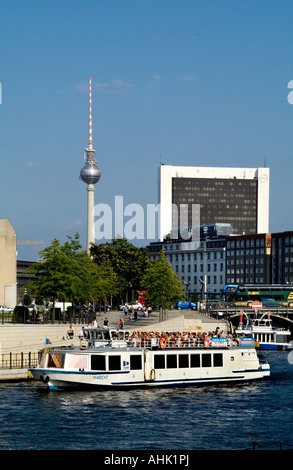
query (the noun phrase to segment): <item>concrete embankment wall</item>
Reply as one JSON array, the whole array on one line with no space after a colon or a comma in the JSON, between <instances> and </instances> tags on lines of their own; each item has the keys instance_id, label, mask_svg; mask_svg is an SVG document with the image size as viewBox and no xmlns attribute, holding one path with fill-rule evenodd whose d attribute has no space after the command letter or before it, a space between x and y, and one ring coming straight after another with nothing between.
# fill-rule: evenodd
<instances>
[{"instance_id":1,"label":"concrete embankment wall","mask_svg":"<svg viewBox=\"0 0 293 470\"><path fill-rule=\"evenodd\" d=\"M52 344L68 344L68 340L65 339L69 325L64 324L60 325L0 325L0 354L27 352L38 352L38 350L45 346L46 339L49 339ZM78 334L79 329L75 327L76 334Z\"/></svg>"}]
</instances>

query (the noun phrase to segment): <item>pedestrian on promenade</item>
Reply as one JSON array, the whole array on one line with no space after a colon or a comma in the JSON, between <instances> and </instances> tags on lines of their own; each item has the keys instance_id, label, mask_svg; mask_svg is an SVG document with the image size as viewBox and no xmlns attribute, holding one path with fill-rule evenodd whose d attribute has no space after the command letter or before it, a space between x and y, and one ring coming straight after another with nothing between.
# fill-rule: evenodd
<instances>
[{"instance_id":1,"label":"pedestrian on promenade","mask_svg":"<svg viewBox=\"0 0 293 470\"><path fill-rule=\"evenodd\" d=\"M74 330L71 324L68 330L67 329L67 334L69 339L72 339L74 335Z\"/></svg>"}]
</instances>

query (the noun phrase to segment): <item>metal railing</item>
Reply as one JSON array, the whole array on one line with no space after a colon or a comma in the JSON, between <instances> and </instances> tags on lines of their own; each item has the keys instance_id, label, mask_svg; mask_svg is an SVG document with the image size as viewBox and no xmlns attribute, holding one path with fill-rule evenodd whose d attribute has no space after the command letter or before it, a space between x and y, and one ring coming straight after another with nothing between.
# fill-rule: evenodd
<instances>
[{"instance_id":1,"label":"metal railing","mask_svg":"<svg viewBox=\"0 0 293 470\"><path fill-rule=\"evenodd\" d=\"M11 353L5 353L0 355L0 369L27 369L32 367L36 367L38 363L38 353L32 353L30 352L26 353L20 352L22 353L15 353L9 352Z\"/></svg>"},{"instance_id":2,"label":"metal railing","mask_svg":"<svg viewBox=\"0 0 293 470\"><path fill-rule=\"evenodd\" d=\"M33 313L21 312L16 314L15 312L9 313L0 312L0 324L62 324L66 324L70 323L75 324L86 324L93 320L93 314L88 314L78 315L65 313L58 311L53 315L52 312L46 312L40 315Z\"/></svg>"},{"instance_id":3,"label":"metal railing","mask_svg":"<svg viewBox=\"0 0 293 470\"><path fill-rule=\"evenodd\" d=\"M151 339L147 339L139 337L132 336L128 338L127 343L128 347L142 347L147 349L158 348L162 349L179 348L211 348L215 349L219 347L235 347L240 345L244 345L245 337L242 342L241 338L223 337L219 338L206 336L205 338L196 337L196 336L192 339L186 339L178 337L174 337L170 339L163 337L155 337ZM248 346L253 346L253 340L247 342Z\"/></svg>"}]
</instances>

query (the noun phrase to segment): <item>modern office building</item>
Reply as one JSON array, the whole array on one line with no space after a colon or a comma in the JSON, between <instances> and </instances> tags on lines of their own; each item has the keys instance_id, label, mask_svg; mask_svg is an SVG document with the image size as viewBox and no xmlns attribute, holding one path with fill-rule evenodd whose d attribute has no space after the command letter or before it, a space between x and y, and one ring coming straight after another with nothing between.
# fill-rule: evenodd
<instances>
[{"instance_id":1,"label":"modern office building","mask_svg":"<svg viewBox=\"0 0 293 470\"><path fill-rule=\"evenodd\" d=\"M269 229L269 185L270 173L268 168L243 168L197 167L171 166L161 164L159 171L159 196L160 204L159 237L161 241L177 227L190 226L195 225L193 218L192 206L200 207L200 225L219 223L227 223L232 225L233 234L244 234L267 233ZM182 222L180 209L180 205L188 205L188 219Z\"/></svg>"},{"instance_id":2,"label":"modern office building","mask_svg":"<svg viewBox=\"0 0 293 470\"><path fill-rule=\"evenodd\" d=\"M228 237L226 240L226 281L230 284L293 284L293 232L283 232L281 233L269 233L256 235Z\"/></svg>"},{"instance_id":3,"label":"modern office building","mask_svg":"<svg viewBox=\"0 0 293 470\"><path fill-rule=\"evenodd\" d=\"M263 234L232 236L226 239L226 284L272 284L271 275L272 269L271 244L272 236L270 233Z\"/></svg>"},{"instance_id":4,"label":"modern office building","mask_svg":"<svg viewBox=\"0 0 293 470\"><path fill-rule=\"evenodd\" d=\"M272 234L271 239L271 282L274 284L278 284L293 283L293 233L291 230L290 232L276 233Z\"/></svg>"}]
</instances>

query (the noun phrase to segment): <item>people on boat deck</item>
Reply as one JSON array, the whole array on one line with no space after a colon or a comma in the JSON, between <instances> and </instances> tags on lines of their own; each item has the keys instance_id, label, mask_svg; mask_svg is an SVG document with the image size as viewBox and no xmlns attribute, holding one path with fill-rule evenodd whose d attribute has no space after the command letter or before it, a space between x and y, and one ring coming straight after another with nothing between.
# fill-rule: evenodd
<instances>
[{"instance_id":1,"label":"people on boat deck","mask_svg":"<svg viewBox=\"0 0 293 470\"><path fill-rule=\"evenodd\" d=\"M67 334L70 339L72 339L74 335L74 330L72 326L73 325L70 325L67 331Z\"/></svg>"},{"instance_id":2,"label":"people on boat deck","mask_svg":"<svg viewBox=\"0 0 293 470\"><path fill-rule=\"evenodd\" d=\"M159 332L153 331L149 332L143 331L135 331L130 334L129 339L133 346L146 346L153 342L159 344L161 339L166 340L167 347L180 347L184 346L191 347L195 347L200 346L204 344L205 339L220 338L226 338L228 346L233 346L237 345L239 341L239 337L235 335L229 334L227 335L222 329L222 332L219 327L215 331L206 333L207 332ZM241 336L245 336L243 333Z\"/></svg>"}]
</instances>

